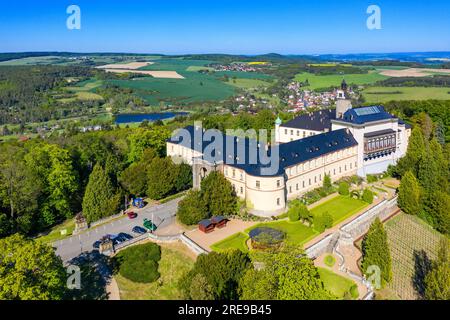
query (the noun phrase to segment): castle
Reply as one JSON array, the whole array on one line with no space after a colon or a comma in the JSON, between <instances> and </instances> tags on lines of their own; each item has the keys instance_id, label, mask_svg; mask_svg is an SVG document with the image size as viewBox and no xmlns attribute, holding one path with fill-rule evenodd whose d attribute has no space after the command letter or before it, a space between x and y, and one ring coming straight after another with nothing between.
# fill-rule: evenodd
<instances>
[{"instance_id":1,"label":"castle","mask_svg":"<svg viewBox=\"0 0 450 320\"><path fill-rule=\"evenodd\" d=\"M180 159L193 166L193 178L194 188L199 188L201 180L211 171L219 169L230 182L237 196L246 201L247 206L253 214L266 217L276 215L285 211L287 206L287 201L298 197L309 191L322 186L325 175L329 175L332 181L348 176L357 175L364 177L368 174L383 173L390 164L394 164L406 153L411 127L387 112L380 106L352 108L351 102L346 96L345 81L339 91L335 110L322 110L302 115L284 124L278 117L275 124L275 146L266 145L253 139L228 136L220 142L215 139L192 138L205 134L205 130L196 126L190 126L184 129L184 135L181 139L176 134L167 141L167 156ZM259 154L263 150L275 158L277 167L273 171ZM219 137L219 132L213 132L213 136Z\"/></svg>"}]
</instances>

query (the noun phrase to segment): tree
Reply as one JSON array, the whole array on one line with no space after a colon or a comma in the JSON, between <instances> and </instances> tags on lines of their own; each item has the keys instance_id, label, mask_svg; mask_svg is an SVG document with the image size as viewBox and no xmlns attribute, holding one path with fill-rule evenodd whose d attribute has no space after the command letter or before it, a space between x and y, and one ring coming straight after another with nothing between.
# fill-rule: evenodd
<instances>
[{"instance_id":1,"label":"tree","mask_svg":"<svg viewBox=\"0 0 450 320\"><path fill-rule=\"evenodd\" d=\"M307 257L302 249L298 247L285 246L279 251L263 253L257 256L263 261L257 261L264 266L259 270L247 271L240 283L241 299L247 299L258 300L265 299L288 300L313 300L334 299L335 297L325 289L317 270L312 261Z\"/></svg>"},{"instance_id":2,"label":"tree","mask_svg":"<svg viewBox=\"0 0 450 320\"><path fill-rule=\"evenodd\" d=\"M133 195L137 196L144 195L147 190L147 182L148 178L147 177L146 164L142 162L134 163L124 170L120 176L119 180L123 188L128 192Z\"/></svg>"},{"instance_id":3,"label":"tree","mask_svg":"<svg viewBox=\"0 0 450 320\"><path fill-rule=\"evenodd\" d=\"M233 189L230 182L224 177L222 173L215 171L209 174L201 183L201 190L202 196L205 201L207 205L208 211L212 216L217 215L223 215L228 216L232 215L236 213L237 203L237 199Z\"/></svg>"},{"instance_id":4,"label":"tree","mask_svg":"<svg viewBox=\"0 0 450 320\"><path fill-rule=\"evenodd\" d=\"M425 298L428 300L450 300L450 266L449 241L447 238L443 238L439 243L438 256L436 260L437 261L433 261L431 270L429 272L425 277Z\"/></svg>"},{"instance_id":5,"label":"tree","mask_svg":"<svg viewBox=\"0 0 450 320\"><path fill-rule=\"evenodd\" d=\"M332 184L330 176L331 175L325 174L323 182L323 189L326 193L330 193L332 189Z\"/></svg>"},{"instance_id":6,"label":"tree","mask_svg":"<svg viewBox=\"0 0 450 320\"><path fill-rule=\"evenodd\" d=\"M362 200L370 204L373 202L374 196L372 191L366 188L367 189L364 189L362 197Z\"/></svg>"},{"instance_id":7,"label":"tree","mask_svg":"<svg viewBox=\"0 0 450 320\"><path fill-rule=\"evenodd\" d=\"M419 213L421 206L421 192L419 184L417 180L411 171L407 171L401 180L399 188L398 197L397 201L399 206L405 213L417 215Z\"/></svg>"},{"instance_id":8,"label":"tree","mask_svg":"<svg viewBox=\"0 0 450 320\"><path fill-rule=\"evenodd\" d=\"M294 200L289 206L288 215L290 221L294 222L299 220L300 218L300 214L298 206L296 202L298 201L299 202L298 200Z\"/></svg>"},{"instance_id":9,"label":"tree","mask_svg":"<svg viewBox=\"0 0 450 320\"><path fill-rule=\"evenodd\" d=\"M89 178L89 180L82 203L83 213L88 222L92 222L105 217L115 214L118 209L120 201L120 195L116 194L110 178L100 164L96 164Z\"/></svg>"},{"instance_id":10,"label":"tree","mask_svg":"<svg viewBox=\"0 0 450 320\"><path fill-rule=\"evenodd\" d=\"M189 295L193 300L212 300L214 299L214 295L212 286L208 283L206 277L199 273L199 274L195 275L191 283Z\"/></svg>"},{"instance_id":11,"label":"tree","mask_svg":"<svg viewBox=\"0 0 450 320\"><path fill-rule=\"evenodd\" d=\"M73 213L73 196L78 189L78 180L68 150L63 149L56 145L48 144L39 144L32 147L28 154L24 157L27 165L39 181L43 188L44 194L44 200L40 205L44 226L49 226L60 220L71 217Z\"/></svg>"},{"instance_id":12,"label":"tree","mask_svg":"<svg viewBox=\"0 0 450 320\"><path fill-rule=\"evenodd\" d=\"M132 163L141 160L145 149L151 147L161 156L165 156L166 141L170 136L170 131L166 127L162 126L153 126L149 129L145 128L140 128L133 133L129 136L130 150L128 155L128 159L129 163Z\"/></svg>"},{"instance_id":13,"label":"tree","mask_svg":"<svg viewBox=\"0 0 450 320\"><path fill-rule=\"evenodd\" d=\"M240 296L240 300L275 300L277 296L277 280L274 273L269 272L265 269L261 270L255 270L254 268L250 268L244 275L241 279L239 284Z\"/></svg>"},{"instance_id":14,"label":"tree","mask_svg":"<svg viewBox=\"0 0 450 320\"><path fill-rule=\"evenodd\" d=\"M341 182L339 185L339 194L342 195L349 195L350 191L349 193L349 184L346 182Z\"/></svg>"},{"instance_id":15,"label":"tree","mask_svg":"<svg viewBox=\"0 0 450 320\"><path fill-rule=\"evenodd\" d=\"M423 202L423 214L428 222L441 233L449 235L450 231L450 195L444 192L439 190L435 190L434 192L429 192L427 196Z\"/></svg>"},{"instance_id":16,"label":"tree","mask_svg":"<svg viewBox=\"0 0 450 320\"><path fill-rule=\"evenodd\" d=\"M305 204L303 204L300 200L296 199L290 202L288 214L289 218L291 221L295 221L302 220L303 222L307 222L311 224L312 224L313 218L312 214L309 211Z\"/></svg>"},{"instance_id":17,"label":"tree","mask_svg":"<svg viewBox=\"0 0 450 320\"><path fill-rule=\"evenodd\" d=\"M186 225L192 225L196 224L200 221L209 217L206 205L200 191L194 190L188 193L180 202L178 206L177 216L180 222Z\"/></svg>"},{"instance_id":18,"label":"tree","mask_svg":"<svg viewBox=\"0 0 450 320\"><path fill-rule=\"evenodd\" d=\"M158 200L163 198L169 195L174 191L176 178L177 178L177 169L170 158L154 158L148 166L147 169L147 194L151 199Z\"/></svg>"},{"instance_id":19,"label":"tree","mask_svg":"<svg viewBox=\"0 0 450 320\"><path fill-rule=\"evenodd\" d=\"M192 167L185 163L180 164L175 167L177 171L175 183L174 188L175 186L175 192L180 192L191 188L193 183L192 178Z\"/></svg>"},{"instance_id":20,"label":"tree","mask_svg":"<svg viewBox=\"0 0 450 320\"><path fill-rule=\"evenodd\" d=\"M325 231L327 229L332 227L333 225L333 217L327 212L325 212L322 214L314 217L314 229L321 233Z\"/></svg>"},{"instance_id":21,"label":"tree","mask_svg":"<svg viewBox=\"0 0 450 320\"><path fill-rule=\"evenodd\" d=\"M20 235L17 234L0 240L0 300L61 300L64 294L66 283L66 273L61 258L56 255L54 250L49 246L38 241L28 240Z\"/></svg>"},{"instance_id":22,"label":"tree","mask_svg":"<svg viewBox=\"0 0 450 320\"><path fill-rule=\"evenodd\" d=\"M411 135L409 139L407 151L405 156L399 160L398 165L398 172L402 177L406 171L410 170L413 174L417 176L419 165L420 159L424 156L425 152L425 141L421 129L416 127L412 131Z\"/></svg>"},{"instance_id":23,"label":"tree","mask_svg":"<svg viewBox=\"0 0 450 320\"><path fill-rule=\"evenodd\" d=\"M370 266L376 266L380 268L381 274L381 286L384 287L386 283L390 282L392 278L391 256L388 243L387 234L381 221L378 217L371 225L363 240L362 245L363 260L362 261L362 269L364 274L370 275Z\"/></svg>"},{"instance_id":24,"label":"tree","mask_svg":"<svg viewBox=\"0 0 450 320\"><path fill-rule=\"evenodd\" d=\"M238 285L242 276L251 266L248 255L239 250L232 250L219 253L214 251L208 254L203 254L198 257L192 269L184 275L180 281L179 285L189 300L194 298L191 294L191 289L194 278L199 274L203 276L212 290L210 291L215 300L236 300L238 297Z\"/></svg>"}]
</instances>

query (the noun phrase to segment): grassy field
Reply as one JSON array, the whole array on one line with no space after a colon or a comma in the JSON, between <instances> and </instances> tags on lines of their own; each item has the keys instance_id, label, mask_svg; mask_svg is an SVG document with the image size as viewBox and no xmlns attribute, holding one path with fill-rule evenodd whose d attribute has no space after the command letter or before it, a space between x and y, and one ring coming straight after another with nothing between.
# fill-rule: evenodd
<instances>
[{"instance_id":1,"label":"grassy field","mask_svg":"<svg viewBox=\"0 0 450 320\"><path fill-rule=\"evenodd\" d=\"M339 195L339 196L333 198L328 201L321 204L315 207L310 212L315 216L328 212L333 218L333 224L335 225L339 223L358 212L369 204L359 199L354 199L348 196Z\"/></svg>"},{"instance_id":2,"label":"grassy field","mask_svg":"<svg viewBox=\"0 0 450 320\"><path fill-rule=\"evenodd\" d=\"M99 80L92 79L90 80L82 81L73 86L67 86L63 89L68 92L73 92L76 96L69 98L62 98L58 101L65 102L69 102L77 100L103 100L102 96L99 95L92 91L104 84Z\"/></svg>"},{"instance_id":3,"label":"grassy field","mask_svg":"<svg viewBox=\"0 0 450 320\"><path fill-rule=\"evenodd\" d=\"M227 83L233 86L244 89L248 89L262 87L266 87L270 85L270 83L269 82L258 79L250 79L238 78L236 79L230 79Z\"/></svg>"},{"instance_id":4,"label":"grassy field","mask_svg":"<svg viewBox=\"0 0 450 320\"><path fill-rule=\"evenodd\" d=\"M241 232L239 232L223 240L216 243L211 246L211 249L218 252L230 249L238 249L244 252L247 252L248 250L246 243L249 237L248 235Z\"/></svg>"},{"instance_id":5,"label":"grassy field","mask_svg":"<svg viewBox=\"0 0 450 320\"><path fill-rule=\"evenodd\" d=\"M381 103L390 101L395 100L425 100L429 99L442 100L450 100L450 88L426 87L368 87L363 91L363 95L367 103Z\"/></svg>"},{"instance_id":6,"label":"grassy field","mask_svg":"<svg viewBox=\"0 0 450 320\"><path fill-rule=\"evenodd\" d=\"M315 89L332 87L338 87L341 83L344 78L348 85L353 84L360 85L367 84L371 84L381 80L387 79L389 77L381 75L377 71L372 71L367 74L357 74L335 75L316 75L309 73L302 73L296 75L295 80L302 82L308 80L309 84L310 84L309 89Z\"/></svg>"},{"instance_id":7,"label":"grassy field","mask_svg":"<svg viewBox=\"0 0 450 320\"><path fill-rule=\"evenodd\" d=\"M152 283L148 284L135 283L119 275L115 276L119 287L121 299L124 300L179 300L183 298L182 294L178 288L178 282L182 275L191 269L195 260L192 254L187 247L180 243L172 244L161 244L161 258L158 270L161 275L160 279Z\"/></svg>"},{"instance_id":8,"label":"grassy field","mask_svg":"<svg viewBox=\"0 0 450 320\"><path fill-rule=\"evenodd\" d=\"M385 227L387 232L392 260L393 279L388 288L400 298L408 300L418 298L422 287L421 282L421 277L416 277L420 272L419 265L423 265L424 261L436 259L438 243L442 236L423 221L414 216L402 213L385 223Z\"/></svg>"},{"instance_id":9,"label":"grassy field","mask_svg":"<svg viewBox=\"0 0 450 320\"><path fill-rule=\"evenodd\" d=\"M51 243L53 242L67 237L70 236L75 228L75 220L73 219L69 219L64 222L52 228L50 232L48 234L41 237L36 238L36 239L45 243ZM66 232L62 234L61 232Z\"/></svg>"},{"instance_id":10,"label":"grassy field","mask_svg":"<svg viewBox=\"0 0 450 320\"><path fill-rule=\"evenodd\" d=\"M318 271L320 276L324 284L325 289L326 289L338 297L342 299L346 293L350 293L352 286L354 286L357 284L355 282L347 278L341 276L327 269L318 267ZM356 299L359 295L357 288L352 294L352 298Z\"/></svg>"}]
</instances>

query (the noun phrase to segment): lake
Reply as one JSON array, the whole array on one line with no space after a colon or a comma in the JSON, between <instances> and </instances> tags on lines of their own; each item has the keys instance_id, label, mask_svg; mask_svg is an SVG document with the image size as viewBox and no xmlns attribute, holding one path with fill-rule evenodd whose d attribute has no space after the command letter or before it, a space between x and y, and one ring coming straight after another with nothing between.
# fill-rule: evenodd
<instances>
[{"instance_id":1,"label":"lake","mask_svg":"<svg viewBox=\"0 0 450 320\"><path fill-rule=\"evenodd\" d=\"M115 124L132 123L141 122L145 120L152 122L159 120L169 119L179 115L186 115L189 113L183 112L166 112L162 113L157 113L135 114L120 114L115 116Z\"/></svg>"}]
</instances>

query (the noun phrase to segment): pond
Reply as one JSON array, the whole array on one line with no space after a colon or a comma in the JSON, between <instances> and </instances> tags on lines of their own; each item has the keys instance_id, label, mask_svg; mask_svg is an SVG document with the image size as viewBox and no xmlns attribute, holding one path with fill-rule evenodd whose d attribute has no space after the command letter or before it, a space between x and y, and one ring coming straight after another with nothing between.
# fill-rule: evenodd
<instances>
[{"instance_id":1,"label":"pond","mask_svg":"<svg viewBox=\"0 0 450 320\"><path fill-rule=\"evenodd\" d=\"M166 112L162 113L156 113L134 114L121 114L115 115L115 124L132 123L141 122L145 120L152 122L159 120L169 119L179 115L186 115L189 113L185 112Z\"/></svg>"}]
</instances>

